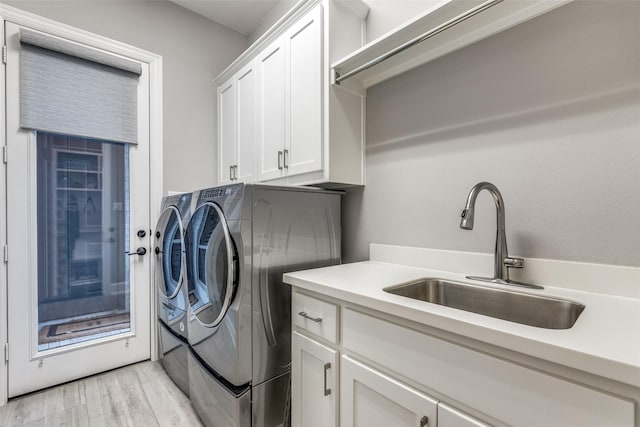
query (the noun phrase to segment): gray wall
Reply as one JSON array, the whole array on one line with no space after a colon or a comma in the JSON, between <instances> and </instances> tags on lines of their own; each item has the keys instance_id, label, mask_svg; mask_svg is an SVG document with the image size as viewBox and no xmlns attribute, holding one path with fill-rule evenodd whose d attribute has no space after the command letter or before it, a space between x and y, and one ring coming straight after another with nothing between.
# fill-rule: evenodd
<instances>
[{"instance_id":1,"label":"gray wall","mask_svg":"<svg viewBox=\"0 0 640 427\"><path fill-rule=\"evenodd\" d=\"M367 103L366 188L350 190L343 204L343 252L345 261L367 259L369 242L492 253L495 236L495 209L488 193L479 195L474 231L459 230L459 215L471 186L480 181L496 183L505 198L509 248L513 255L635 266L640 266L640 48L640 1L577 1L369 89Z\"/></svg>"},{"instance_id":2,"label":"gray wall","mask_svg":"<svg viewBox=\"0 0 640 427\"><path fill-rule=\"evenodd\" d=\"M163 56L164 128L164 191L185 191L214 185L217 181L216 118L216 91L213 79L247 48L247 37L166 0L80 1L22 1L3 2L29 12L148 50Z\"/></svg>"},{"instance_id":3,"label":"gray wall","mask_svg":"<svg viewBox=\"0 0 640 427\"><path fill-rule=\"evenodd\" d=\"M292 8L299 0L281 0L275 4L271 10L267 13L258 26L248 37L249 43L253 43L268 30Z\"/></svg>"}]
</instances>

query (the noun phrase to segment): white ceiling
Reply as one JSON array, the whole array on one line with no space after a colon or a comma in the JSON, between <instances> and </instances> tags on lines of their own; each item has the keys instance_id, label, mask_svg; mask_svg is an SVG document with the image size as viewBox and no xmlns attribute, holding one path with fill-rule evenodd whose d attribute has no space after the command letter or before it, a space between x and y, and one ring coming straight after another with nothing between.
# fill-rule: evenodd
<instances>
[{"instance_id":1,"label":"white ceiling","mask_svg":"<svg viewBox=\"0 0 640 427\"><path fill-rule=\"evenodd\" d=\"M173 2L194 12L220 23L237 31L247 36L256 29L266 15L279 0L170 0Z\"/></svg>"}]
</instances>

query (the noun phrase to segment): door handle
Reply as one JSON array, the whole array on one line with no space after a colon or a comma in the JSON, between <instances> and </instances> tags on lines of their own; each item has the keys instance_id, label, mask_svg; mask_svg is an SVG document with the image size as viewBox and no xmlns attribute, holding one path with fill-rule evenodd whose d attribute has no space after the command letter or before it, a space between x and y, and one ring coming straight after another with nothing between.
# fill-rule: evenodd
<instances>
[{"instance_id":1,"label":"door handle","mask_svg":"<svg viewBox=\"0 0 640 427\"><path fill-rule=\"evenodd\" d=\"M283 161L283 153L282 151L278 151L278 169L281 170L283 169L282 163Z\"/></svg>"},{"instance_id":2,"label":"door handle","mask_svg":"<svg viewBox=\"0 0 640 427\"><path fill-rule=\"evenodd\" d=\"M232 181L233 179L233 167L231 164L229 167L229 180Z\"/></svg>"},{"instance_id":3,"label":"door handle","mask_svg":"<svg viewBox=\"0 0 640 427\"><path fill-rule=\"evenodd\" d=\"M147 252L146 248L142 247L138 247L135 252L124 252L129 256L137 255L141 256L145 255Z\"/></svg>"},{"instance_id":4,"label":"door handle","mask_svg":"<svg viewBox=\"0 0 640 427\"><path fill-rule=\"evenodd\" d=\"M233 170L233 180L237 180L238 176L237 178L237 165L234 165L232 166Z\"/></svg>"},{"instance_id":5,"label":"door handle","mask_svg":"<svg viewBox=\"0 0 640 427\"><path fill-rule=\"evenodd\" d=\"M331 389L328 389L327 386L327 372L331 367L331 363L325 363L324 366L324 396L327 396L331 394Z\"/></svg>"},{"instance_id":6,"label":"door handle","mask_svg":"<svg viewBox=\"0 0 640 427\"><path fill-rule=\"evenodd\" d=\"M284 149L283 156L284 159L283 164L284 168L288 168L288 163L289 151L288 149Z\"/></svg>"},{"instance_id":7,"label":"door handle","mask_svg":"<svg viewBox=\"0 0 640 427\"><path fill-rule=\"evenodd\" d=\"M423 416L420 420L420 427L424 427L427 426L428 422L428 418L427 416Z\"/></svg>"}]
</instances>

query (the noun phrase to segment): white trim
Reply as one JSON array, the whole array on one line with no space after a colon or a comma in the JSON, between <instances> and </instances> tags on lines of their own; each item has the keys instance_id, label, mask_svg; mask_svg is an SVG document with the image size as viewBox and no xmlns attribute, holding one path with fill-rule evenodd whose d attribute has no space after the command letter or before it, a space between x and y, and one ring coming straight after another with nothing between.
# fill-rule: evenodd
<instances>
[{"instance_id":1,"label":"white trim","mask_svg":"<svg viewBox=\"0 0 640 427\"><path fill-rule=\"evenodd\" d=\"M289 28L294 23L323 0L301 0L292 8L268 30L259 38L213 80L216 83L229 79L241 68L247 64L271 43L273 42Z\"/></svg>"},{"instance_id":2,"label":"white trim","mask_svg":"<svg viewBox=\"0 0 640 427\"><path fill-rule=\"evenodd\" d=\"M74 42L79 43L127 57L134 60L150 64L162 58L160 55L105 37L43 17L6 5L0 3L0 18L7 21L55 36L68 39Z\"/></svg>"},{"instance_id":3,"label":"white trim","mask_svg":"<svg viewBox=\"0 0 640 427\"><path fill-rule=\"evenodd\" d=\"M150 160L149 169L150 180L149 187L149 239L150 249L153 244L153 231L160 215L160 201L163 195L163 92L162 87L163 77L162 72L163 68L162 57L158 56L154 61L149 63L149 91L150 103L149 107L150 143L149 156ZM150 343L151 347L150 352L151 360L157 360L159 357L157 337L157 312L155 278L155 268L151 264L150 281L150 312L151 318L150 322L151 330Z\"/></svg>"},{"instance_id":4,"label":"white trim","mask_svg":"<svg viewBox=\"0 0 640 427\"><path fill-rule=\"evenodd\" d=\"M4 36L4 23L7 21L36 30L67 39L132 59L148 65L149 69L149 177L149 230L153 229L159 215L159 204L163 191L163 122L162 59L160 55L138 48L27 12L4 4L0 4L0 19ZM7 316L8 308L7 293L7 266L3 262L0 268L0 311L6 314L0 317L0 345L8 341ZM7 188L6 183L6 166L3 162L0 168L0 199L6 201L0 213L0 242L7 242L6 232L7 223L6 212ZM155 288L150 286L151 299L150 304L151 346L150 353L153 361L158 357L156 335ZM5 362L0 369L0 406L7 404L8 382L8 366ZM0 67L0 109L1 121L6 122L5 99L6 99L5 86L6 81L5 67ZM2 125L1 145L7 145L6 126ZM149 262L149 276L153 284L153 264ZM151 243L152 236L148 235Z\"/></svg>"},{"instance_id":5,"label":"white trim","mask_svg":"<svg viewBox=\"0 0 640 427\"><path fill-rule=\"evenodd\" d=\"M0 310L2 314L0 317L0 345L3 349L8 340L8 333L7 324L8 320L7 311L7 262L0 262ZM3 202L0 211L0 243L3 247L7 241L6 227L7 223L6 213L7 206L6 202L7 198L6 185L6 163L0 161L0 198ZM5 68L4 64L0 64L0 117L1 127L0 143L4 148L6 145L6 120L5 101L6 97L5 86ZM8 366L3 356L0 371L0 406L7 404L8 394ZM4 29L5 25L4 20L0 20L0 28L2 31L2 43L4 46ZM10 160L10 156L7 152L7 159ZM0 3L0 10L4 6Z\"/></svg>"}]
</instances>

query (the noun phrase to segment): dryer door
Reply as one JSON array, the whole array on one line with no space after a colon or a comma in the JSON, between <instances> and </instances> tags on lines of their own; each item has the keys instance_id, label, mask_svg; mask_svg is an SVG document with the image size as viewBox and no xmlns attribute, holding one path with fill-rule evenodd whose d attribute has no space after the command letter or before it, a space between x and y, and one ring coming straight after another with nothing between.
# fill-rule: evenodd
<instances>
[{"instance_id":1,"label":"dryer door","mask_svg":"<svg viewBox=\"0 0 640 427\"><path fill-rule=\"evenodd\" d=\"M156 283L159 291L169 299L175 298L179 291L183 281L184 269L184 264L183 255L185 250L183 237L184 235L183 226L179 211L175 206L168 206L162 213L156 228L156 245L155 249L156 259L156 275L157 279Z\"/></svg>"},{"instance_id":2,"label":"dryer door","mask_svg":"<svg viewBox=\"0 0 640 427\"><path fill-rule=\"evenodd\" d=\"M187 244L187 274L189 290L189 300L192 312L198 322L207 327L215 327L220 323L232 302L237 281L237 257L234 244L231 238L228 226L221 208L213 202L206 202L195 211L187 228L185 239Z\"/></svg>"}]
</instances>

